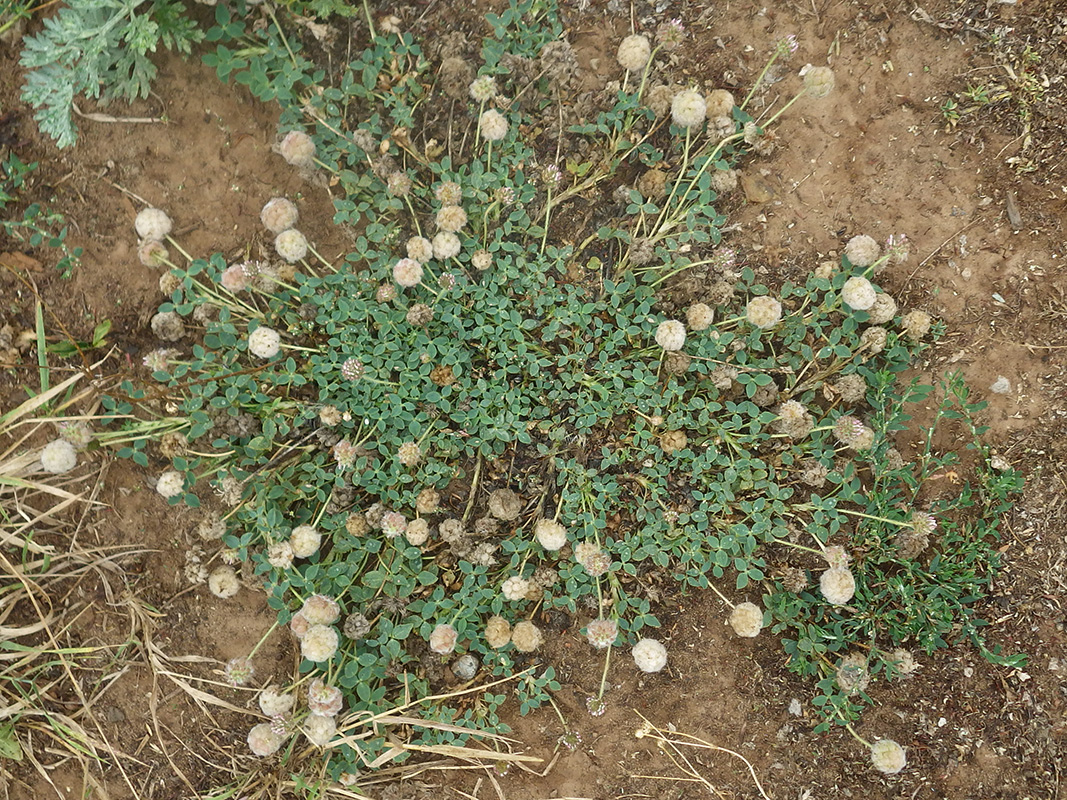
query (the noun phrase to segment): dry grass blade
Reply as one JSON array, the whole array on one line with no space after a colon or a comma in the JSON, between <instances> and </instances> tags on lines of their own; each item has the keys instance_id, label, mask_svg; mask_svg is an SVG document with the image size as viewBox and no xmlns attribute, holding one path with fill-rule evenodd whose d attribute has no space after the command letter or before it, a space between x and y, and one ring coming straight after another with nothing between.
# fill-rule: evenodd
<instances>
[{"instance_id":1,"label":"dry grass blade","mask_svg":"<svg viewBox=\"0 0 1067 800\"><path fill-rule=\"evenodd\" d=\"M744 762L763 800L771 800L761 784L753 766L744 756L732 750L711 743L689 734L659 729L640 713L635 711L644 723L634 735L638 738L650 738L657 742L659 748L687 777L683 778L651 775L636 775L632 777L657 780L675 780L700 783L713 794L724 797L721 792L696 769L683 750L683 746L725 753Z\"/></svg>"}]
</instances>

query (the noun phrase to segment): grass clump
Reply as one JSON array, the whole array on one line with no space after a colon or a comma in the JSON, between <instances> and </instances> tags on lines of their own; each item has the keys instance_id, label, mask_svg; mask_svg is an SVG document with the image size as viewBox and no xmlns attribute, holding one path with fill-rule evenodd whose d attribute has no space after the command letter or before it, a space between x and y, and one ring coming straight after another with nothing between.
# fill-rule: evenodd
<instances>
[{"instance_id":1,"label":"grass clump","mask_svg":"<svg viewBox=\"0 0 1067 800\"><path fill-rule=\"evenodd\" d=\"M109 405L117 417L155 415L153 425L184 436L169 465L167 501L193 503L211 486L225 504L223 556L252 563L284 625L301 641L301 673L344 697L339 717L314 712L310 695L254 736L256 752L276 752L298 731L330 749L326 771L337 780L426 748L464 746L473 734L499 731L505 683L460 697L446 689L458 674L512 680L523 712L551 699L557 677L537 657L559 620L589 623L590 644L607 651L653 638L655 596L678 585L736 596L735 624L748 637L768 627L782 634L791 667L817 682L826 724L852 722L868 699L863 690L830 685L841 657L859 647L871 672L893 675L896 648L908 642L925 651L980 633L974 608L995 565L996 517L1016 483L1013 473L991 474L979 450L977 483L946 498L931 491L956 458L936 447L933 431L942 422L977 435L961 380L949 378L926 437L906 459L894 439L909 429L910 409L934 390L899 378L938 327L919 310L901 314L874 282L883 268L908 258L903 240L863 243L862 267L845 256L798 281L768 282L722 234L721 196L733 190L740 158L764 146L766 129L793 103L829 92L834 79L823 72L760 124L733 97L686 89L666 99L657 80L662 51L682 35L676 25L654 43L629 42L623 81L561 124L558 97L573 83L573 59L551 7L520 2L490 21L480 65L433 65L409 34L378 35L330 84L275 22L252 35L220 5L209 64L282 108L279 154L305 174L334 186L334 222L353 236L349 255L333 264L295 227L273 257L230 264L219 254L172 263L170 299L160 307L175 344L146 359L156 386L127 383ZM150 466L143 439L131 434L122 453ZM193 345L182 345L186 322L205 331ZM384 720L419 720L384 737ZM785 39L771 57L786 60L796 47ZM603 688L589 710L603 711Z\"/></svg>"}]
</instances>

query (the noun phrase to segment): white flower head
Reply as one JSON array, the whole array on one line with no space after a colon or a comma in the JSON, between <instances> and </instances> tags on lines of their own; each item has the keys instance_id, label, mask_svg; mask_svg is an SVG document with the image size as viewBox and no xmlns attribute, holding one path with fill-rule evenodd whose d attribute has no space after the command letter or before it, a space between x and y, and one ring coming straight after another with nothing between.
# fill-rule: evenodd
<instances>
[{"instance_id":1,"label":"white flower head","mask_svg":"<svg viewBox=\"0 0 1067 800\"><path fill-rule=\"evenodd\" d=\"M693 89L687 89L679 92L674 96L671 106L672 122L679 127L687 129L699 127L703 124L706 118L706 103L703 96L697 91Z\"/></svg>"},{"instance_id":2,"label":"white flower head","mask_svg":"<svg viewBox=\"0 0 1067 800\"><path fill-rule=\"evenodd\" d=\"M274 329L264 326L260 326L250 333L248 341L248 350L254 355L264 360L272 358L278 354L281 348L280 343L280 334Z\"/></svg>"},{"instance_id":3,"label":"white flower head","mask_svg":"<svg viewBox=\"0 0 1067 800\"><path fill-rule=\"evenodd\" d=\"M904 748L892 739L882 739L875 742L871 747L871 759L873 767L884 774L898 774L906 765L906 754Z\"/></svg>"},{"instance_id":4,"label":"white flower head","mask_svg":"<svg viewBox=\"0 0 1067 800\"><path fill-rule=\"evenodd\" d=\"M433 239L432 244L433 255L437 259L442 261L450 259L458 255L461 249L461 243L457 235L451 232L442 231L436 234Z\"/></svg>"},{"instance_id":5,"label":"white flower head","mask_svg":"<svg viewBox=\"0 0 1067 800\"><path fill-rule=\"evenodd\" d=\"M275 239L275 250L284 260L290 263L294 263L304 258L308 251L307 240L301 232L294 228L280 232Z\"/></svg>"},{"instance_id":6,"label":"white flower head","mask_svg":"<svg viewBox=\"0 0 1067 800\"><path fill-rule=\"evenodd\" d=\"M656 342L666 351L680 351L684 345L686 338L686 331L683 323L675 320L668 320L660 323L656 330L655 337Z\"/></svg>"},{"instance_id":7,"label":"white flower head","mask_svg":"<svg viewBox=\"0 0 1067 800\"><path fill-rule=\"evenodd\" d=\"M314 162L316 148L312 138L302 131L290 131L277 146L277 151L289 164L300 167L311 167Z\"/></svg>"},{"instance_id":8,"label":"white flower head","mask_svg":"<svg viewBox=\"0 0 1067 800\"><path fill-rule=\"evenodd\" d=\"M299 217L298 209L288 198L276 197L268 201L261 210L261 222L270 231L277 234L294 227Z\"/></svg>"},{"instance_id":9,"label":"white flower head","mask_svg":"<svg viewBox=\"0 0 1067 800\"><path fill-rule=\"evenodd\" d=\"M763 329L772 327L781 320L782 312L781 303L775 298L768 296L760 296L752 299L748 304L746 310L746 317L749 323L756 327Z\"/></svg>"},{"instance_id":10,"label":"white flower head","mask_svg":"<svg viewBox=\"0 0 1067 800\"><path fill-rule=\"evenodd\" d=\"M567 532L565 527L556 521L548 519L542 519L537 521L535 528L535 536L540 544L547 550L552 551L556 551L562 548L567 542Z\"/></svg>"},{"instance_id":11,"label":"white flower head","mask_svg":"<svg viewBox=\"0 0 1067 800\"><path fill-rule=\"evenodd\" d=\"M758 606L750 602L744 602L735 606L730 614L729 623L738 636L748 638L754 638L760 633L763 623L763 610Z\"/></svg>"},{"instance_id":12,"label":"white flower head","mask_svg":"<svg viewBox=\"0 0 1067 800\"><path fill-rule=\"evenodd\" d=\"M302 730L306 738L314 745L321 747L326 747L337 732L337 723L335 717L316 714L309 714L304 721Z\"/></svg>"},{"instance_id":13,"label":"white flower head","mask_svg":"<svg viewBox=\"0 0 1067 800\"><path fill-rule=\"evenodd\" d=\"M218 567L212 571L208 578L208 587L212 594L222 599L227 599L237 594L240 588L240 583L232 567L223 565Z\"/></svg>"},{"instance_id":14,"label":"white flower head","mask_svg":"<svg viewBox=\"0 0 1067 800\"><path fill-rule=\"evenodd\" d=\"M156 208L147 208L139 212L135 220L135 228L138 235L144 240L161 241L169 234L172 228L172 221L164 211Z\"/></svg>"},{"instance_id":15,"label":"white flower head","mask_svg":"<svg viewBox=\"0 0 1067 800\"><path fill-rule=\"evenodd\" d=\"M655 673L661 671L667 664L667 651L664 645L655 639L643 638L632 648L632 653L636 666L645 673Z\"/></svg>"},{"instance_id":16,"label":"white flower head","mask_svg":"<svg viewBox=\"0 0 1067 800\"><path fill-rule=\"evenodd\" d=\"M455 628L451 624L441 624L437 625L431 633L429 640L430 649L439 654L444 655L450 654L454 651L458 638L458 634Z\"/></svg>"},{"instance_id":17,"label":"white flower head","mask_svg":"<svg viewBox=\"0 0 1067 800\"><path fill-rule=\"evenodd\" d=\"M176 470L170 470L163 473L156 482L156 491L165 498L171 498L182 495L184 491L185 476L182 473Z\"/></svg>"},{"instance_id":18,"label":"white flower head","mask_svg":"<svg viewBox=\"0 0 1067 800\"><path fill-rule=\"evenodd\" d=\"M504 138L508 130L508 123L506 118L499 112L494 109L490 109L483 112L480 116L478 126L481 136L488 141L498 141Z\"/></svg>"},{"instance_id":19,"label":"white flower head","mask_svg":"<svg viewBox=\"0 0 1067 800\"><path fill-rule=\"evenodd\" d=\"M423 267L417 260L410 258L404 258L397 261L393 268L393 277L397 284L403 287L408 288L416 286L421 282L423 275Z\"/></svg>"},{"instance_id":20,"label":"white flower head","mask_svg":"<svg viewBox=\"0 0 1067 800\"><path fill-rule=\"evenodd\" d=\"M826 600L835 605L844 605L852 599L856 590L856 585L853 573L845 567L836 567L824 571L820 577L820 590Z\"/></svg>"},{"instance_id":21,"label":"white flower head","mask_svg":"<svg viewBox=\"0 0 1067 800\"><path fill-rule=\"evenodd\" d=\"M55 474L66 473L75 467L77 462L77 454L73 445L64 439L56 439L45 446L42 450L40 456L41 465L45 471Z\"/></svg>"},{"instance_id":22,"label":"white flower head","mask_svg":"<svg viewBox=\"0 0 1067 800\"><path fill-rule=\"evenodd\" d=\"M433 247L431 241L421 236L414 236L409 239L406 244L406 249L408 257L424 264L430 260L433 256Z\"/></svg>"},{"instance_id":23,"label":"white flower head","mask_svg":"<svg viewBox=\"0 0 1067 800\"><path fill-rule=\"evenodd\" d=\"M486 102L496 96L497 92L497 88L493 77L488 75L482 75L475 79L469 86L469 95L475 102L482 103Z\"/></svg>"},{"instance_id":24,"label":"white flower head","mask_svg":"<svg viewBox=\"0 0 1067 800\"><path fill-rule=\"evenodd\" d=\"M853 237L845 244L844 253L849 262L855 266L865 268L877 261L881 254L881 247L875 239L865 234L861 234Z\"/></svg>"},{"instance_id":25,"label":"white flower head","mask_svg":"<svg viewBox=\"0 0 1067 800\"><path fill-rule=\"evenodd\" d=\"M301 640L301 651L304 658L314 662L324 662L330 659L337 651L339 644L339 635L334 627L326 625L310 625Z\"/></svg>"},{"instance_id":26,"label":"white flower head","mask_svg":"<svg viewBox=\"0 0 1067 800\"><path fill-rule=\"evenodd\" d=\"M632 34L622 40L617 51L617 59L620 65L628 71L634 73L642 71L647 64L651 55L651 47L648 38L639 34Z\"/></svg>"},{"instance_id":27,"label":"white flower head","mask_svg":"<svg viewBox=\"0 0 1067 800\"><path fill-rule=\"evenodd\" d=\"M523 577L515 575L510 577L504 581L501 587L501 592L505 599L510 602L517 602L525 599L530 586L529 581Z\"/></svg>"},{"instance_id":28,"label":"white flower head","mask_svg":"<svg viewBox=\"0 0 1067 800\"><path fill-rule=\"evenodd\" d=\"M853 310L866 311L873 307L877 299L877 292L871 283L865 278L858 276L849 277L843 286L841 292L842 301Z\"/></svg>"}]
</instances>

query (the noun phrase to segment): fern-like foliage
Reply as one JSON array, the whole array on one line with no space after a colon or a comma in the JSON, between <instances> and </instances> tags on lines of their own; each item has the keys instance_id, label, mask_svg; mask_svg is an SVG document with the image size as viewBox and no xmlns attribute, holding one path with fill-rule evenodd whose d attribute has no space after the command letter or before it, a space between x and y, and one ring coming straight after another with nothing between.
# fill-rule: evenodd
<instances>
[{"instance_id":1,"label":"fern-like foliage","mask_svg":"<svg viewBox=\"0 0 1067 800\"><path fill-rule=\"evenodd\" d=\"M188 54L192 44L204 36L184 14L184 5L169 0L68 0L68 5L52 17L44 20L44 30L38 35L25 38L20 63L29 69L21 98L37 109L35 116L42 130L53 138L61 148L73 145L78 135L72 116L72 105L76 96L84 95L106 103L117 97L129 100L147 97L157 70L148 57L161 43L168 49Z\"/></svg>"}]
</instances>

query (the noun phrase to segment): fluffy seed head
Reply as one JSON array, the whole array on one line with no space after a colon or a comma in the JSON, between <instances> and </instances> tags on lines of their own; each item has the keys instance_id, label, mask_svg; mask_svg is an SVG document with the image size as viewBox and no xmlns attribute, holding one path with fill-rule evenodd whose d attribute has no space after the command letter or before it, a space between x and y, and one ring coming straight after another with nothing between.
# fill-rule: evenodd
<instances>
[{"instance_id":1,"label":"fluffy seed head","mask_svg":"<svg viewBox=\"0 0 1067 800\"><path fill-rule=\"evenodd\" d=\"M165 498L171 498L181 495L184 491L185 476L180 472L175 470L170 470L163 473L156 482L156 491Z\"/></svg>"},{"instance_id":2,"label":"fluffy seed head","mask_svg":"<svg viewBox=\"0 0 1067 800\"><path fill-rule=\"evenodd\" d=\"M552 551L556 551L562 548L567 542L567 532L564 526L554 520L544 519L539 519L535 526L535 536L540 544L547 550Z\"/></svg>"},{"instance_id":3,"label":"fluffy seed head","mask_svg":"<svg viewBox=\"0 0 1067 800\"><path fill-rule=\"evenodd\" d=\"M337 728L336 718L332 716L325 716L313 713L304 719L302 730L309 742L318 747L326 747L335 735Z\"/></svg>"},{"instance_id":4,"label":"fluffy seed head","mask_svg":"<svg viewBox=\"0 0 1067 800\"><path fill-rule=\"evenodd\" d=\"M418 518L409 522L404 532L404 535L409 544L417 547L425 544L429 537L430 533L429 523L424 519Z\"/></svg>"},{"instance_id":5,"label":"fluffy seed head","mask_svg":"<svg viewBox=\"0 0 1067 800\"><path fill-rule=\"evenodd\" d=\"M808 68L803 75L804 87L809 96L818 99L824 98L832 92L835 86L835 77L831 68L824 66Z\"/></svg>"},{"instance_id":6,"label":"fluffy seed head","mask_svg":"<svg viewBox=\"0 0 1067 800\"><path fill-rule=\"evenodd\" d=\"M324 662L328 660L336 653L339 643L339 635L334 627L326 625L310 625L301 641L301 653L307 660L315 662Z\"/></svg>"},{"instance_id":7,"label":"fluffy seed head","mask_svg":"<svg viewBox=\"0 0 1067 800\"><path fill-rule=\"evenodd\" d=\"M688 129L700 127L705 121L707 108L703 96L694 89L686 89L676 94L672 100L671 109L672 121L676 126Z\"/></svg>"},{"instance_id":8,"label":"fluffy seed head","mask_svg":"<svg viewBox=\"0 0 1067 800\"><path fill-rule=\"evenodd\" d=\"M54 474L64 474L74 468L77 462L77 456L74 446L69 442L61 438L51 442L42 449L40 456L42 468L47 472Z\"/></svg>"},{"instance_id":9,"label":"fluffy seed head","mask_svg":"<svg viewBox=\"0 0 1067 800\"><path fill-rule=\"evenodd\" d=\"M421 282L423 275L423 266L417 261L410 258L402 258L393 266L393 277L397 284L403 287L408 288L416 286Z\"/></svg>"},{"instance_id":10,"label":"fluffy seed head","mask_svg":"<svg viewBox=\"0 0 1067 800\"><path fill-rule=\"evenodd\" d=\"M680 351L684 345L686 337L686 332L684 324L675 320L668 320L660 323L656 330L655 337L656 342L666 351Z\"/></svg>"},{"instance_id":11,"label":"fluffy seed head","mask_svg":"<svg viewBox=\"0 0 1067 800\"><path fill-rule=\"evenodd\" d=\"M858 267L865 268L877 261L881 254L881 248L876 240L864 233L853 237L845 244L844 253L851 264Z\"/></svg>"},{"instance_id":12,"label":"fluffy seed head","mask_svg":"<svg viewBox=\"0 0 1067 800\"><path fill-rule=\"evenodd\" d=\"M624 38L617 49L617 59L620 65L629 72L639 72L643 70L648 62L651 54L651 47L649 41L644 35L633 34Z\"/></svg>"},{"instance_id":13,"label":"fluffy seed head","mask_svg":"<svg viewBox=\"0 0 1067 800\"><path fill-rule=\"evenodd\" d=\"M636 666L642 671L648 673L655 673L661 671L667 664L667 651L664 645L655 639L643 638L632 648L632 653Z\"/></svg>"},{"instance_id":14,"label":"fluffy seed head","mask_svg":"<svg viewBox=\"0 0 1067 800\"><path fill-rule=\"evenodd\" d=\"M247 740L249 748L253 754L259 757L264 757L272 755L279 750L286 741L286 737L275 732L271 723L261 723L252 727L248 733Z\"/></svg>"},{"instance_id":15,"label":"fluffy seed head","mask_svg":"<svg viewBox=\"0 0 1067 800\"><path fill-rule=\"evenodd\" d=\"M590 621L586 627L586 638L593 647L597 649L603 649L613 646L618 637L618 626L615 620L600 618Z\"/></svg>"},{"instance_id":16,"label":"fluffy seed head","mask_svg":"<svg viewBox=\"0 0 1067 800\"><path fill-rule=\"evenodd\" d=\"M250 333L248 341L248 350L254 355L264 360L272 358L280 352L280 334L274 329L264 326L260 326Z\"/></svg>"},{"instance_id":17,"label":"fluffy seed head","mask_svg":"<svg viewBox=\"0 0 1067 800\"><path fill-rule=\"evenodd\" d=\"M299 613L312 625L331 625L340 618L340 607L336 599L320 594L310 596L305 600Z\"/></svg>"},{"instance_id":18,"label":"fluffy seed head","mask_svg":"<svg viewBox=\"0 0 1067 800\"><path fill-rule=\"evenodd\" d=\"M306 239L302 233L294 228L280 232L275 239L275 249L278 255L290 264L301 260L306 256L308 248Z\"/></svg>"},{"instance_id":19,"label":"fluffy seed head","mask_svg":"<svg viewBox=\"0 0 1067 800\"><path fill-rule=\"evenodd\" d=\"M300 167L309 167L313 165L316 148L314 143L310 136L301 131L291 131L282 139L277 148L278 152L289 164Z\"/></svg>"},{"instance_id":20,"label":"fluffy seed head","mask_svg":"<svg viewBox=\"0 0 1067 800\"><path fill-rule=\"evenodd\" d=\"M410 237L406 244L406 249L408 257L421 263L427 263L433 256L433 250L432 243L426 238L420 236Z\"/></svg>"},{"instance_id":21,"label":"fluffy seed head","mask_svg":"<svg viewBox=\"0 0 1067 800\"><path fill-rule=\"evenodd\" d=\"M212 594L222 599L228 599L237 594L240 588L240 583L232 567L223 565L216 568L212 571L208 578L208 586Z\"/></svg>"},{"instance_id":22,"label":"fluffy seed head","mask_svg":"<svg viewBox=\"0 0 1067 800\"><path fill-rule=\"evenodd\" d=\"M904 748L895 741L888 739L883 739L875 742L871 747L871 762L875 769L885 774L898 774L906 765L906 754Z\"/></svg>"},{"instance_id":23,"label":"fluffy seed head","mask_svg":"<svg viewBox=\"0 0 1067 800\"><path fill-rule=\"evenodd\" d=\"M485 638L488 645L494 649L499 649L506 646L511 640L511 627L507 620L500 616L493 616L487 621L485 631Z\"/></svg>"},{"instance_id":24,"label":"fluffy seed head","mask_svg":"<svg viewBox=\"0 0 1067 800\"><path fill-rule=\"evenodd\" d=\"M451 232L443 231L435 234L432 244L433 253L435 258L443 261L454 257L459 254L461 247L461 243L457 235Z\"/></svg>"},{"instance_id":25,"label":"fluffy seed head","mask_svg":"<svg viewBox=\"0 0 1067 800\"><path fill-rule=\"evenodd\" d=\"M714 319L714 310L708 305L704 303L695 303L688 308L687 315L687 320L689 328L696 331L703 331L710 327Z\"/></svg>"},{"instance_id":26,"label":"fluffy seed head","mask_svg":"<svg viewBox=\"0 0 1067 800\"><path fill-rule=\"evenodd\" d=\"M458 634L455 628L449 624L438 624L431 633L429 640L430 649L439 654L446 655L454 651L458 638Z\"/></svg>"},{"instance_id":27,"label":"fluffy seed head","mask_svg":"<svg viewBox=\"0 0 1067 800\"><path fill-rule=\"evenodd\" d=\"M528 580L520 576L511 576L502 583L501 590L502 595L508 602L517 602L525 599L530 584Z\"/></svg>"},{"instance_id":28,"label":"fluffy seed head","mask_svg":"<svg viewBox=\"0 0 1067 800\"><path fill-rule=\"evenodd\" d=\"M261 210L261 223L270 231L277 234L294 227L299 217L298 208L287 198L277 197L268 201Z\"/></svg>"},{"instance_id":29,"label":"fluffy seed head","mask_svg":"<svg viewBox=\"0 0 1067 800\"><path fill-rule=\"evenodd\" d=\"M754 638L760 633L763 623L763 610L758 606L750 602L739 603L734 607L729 617L729 623L737 635L741 637Z\"/></svg>"},{"instance_id":30,"label":"fluffy seed head","mask_svg":"<svg viewBox=\"0 0 1067 800\"><path fill-rule=\"evenodd\" d=\"M782 312L781 303L775 298L768 296L759 296L749 301L746 310L746 318L753 326L763 329L772 327L781 320Z\"/></svg>"},{"instance_id":31,"label":"fluffy seed head","mask_svg":"<svg viewBox=\"0 0 1067 800\"><path fill-rule=\"evenodd\" d=\"M172 223L169 217L164 211L154 208L147 208L139 212L135 220L135 228L139 237L144 240L161 241L169 234L172 228Z\"/></svg>"},{"instance_id":32,"label":"fluffy seed head","mask_svg":"<svg viewBox=\"0 0 1067 800\"><path fill-rule=\"evenodd\" d=\"M480 117L478 125L481 136L488 141L498 141L504 138L508 130L508 123L505 117L494 109L490 109L483 112Z\"/></svg>"},{"instance_id":33,"label":"fluffy seed head","mask_svg":"<svg viewBox=\"0 0 1067 800\"><path fill-rule=\"evenodd\" d=\"M420 491L416 499L416 510L421 514L433 514L439 509L440 503L440 494L432 487L426 487Z\"/></svg>"},{"instance_id":34,"label":"fluffy seed head","mask_svg":"<svg viewBox=\"0 0 1067 800\"><path fill-rule=\"evenodd\" d=\"M846 281L841 290L841 299L846 305L855 310L865 311L873 307L877 299L877 292L867 279L859 276L853 276Z\"/></svg>"},{"instance_id":35,"label":"fluffy seed head","mask_svg":"<svg viewBox=\"0 0 1067 800\"><path fill-rule=\"evenodd\" d=\"M852 572L846 568L838 567L824 571L820 577L820 590L826 600L835 605L844 605L852 599L856 591L855 579Z\"/></svg>"},{"instance_id":36,"label":"fluffy seed head","mask_svg":"<svg viewBox=\"0 0 1067 800\"><path fill-rule=\"evenodd\" d=\"M531 621L521 621L516 624L512 631L512 642L518 651L525 652L533 652L542 644L543 638L541 631Z\"/></svg>"},{"instance_id":37,"label":"fluffy seed head","mask_svg":"<svg viewBox=\"0 0 1067 800\"><path fill-rule=\"evenodd\" d=\"M295 698L291 693L287 693L279 685L271 685L261 691L258 698L258 702L262 712L271 718L291 711L295 702Z\"/></svg>"}]
</instances>

